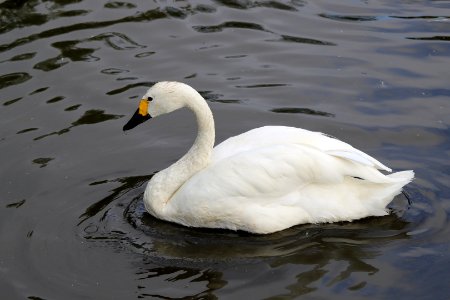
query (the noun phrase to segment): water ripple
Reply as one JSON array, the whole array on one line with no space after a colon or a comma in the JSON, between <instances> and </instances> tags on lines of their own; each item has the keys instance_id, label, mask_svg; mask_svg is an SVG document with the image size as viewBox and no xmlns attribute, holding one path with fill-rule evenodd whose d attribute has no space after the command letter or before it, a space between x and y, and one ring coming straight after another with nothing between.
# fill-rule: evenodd
<instances>
[{"instance_id":1,"label":"water ripple","mask_svg":"<svg viewBox=\"0 0 450 300\"><path fill-rule=\"evenodd\" d=\"M13 57L8 60L2 61L0 63L3 63L9 61L19 61L32 59L36 54L38 52L31 52L29 53L25 53L13 56Z\"/></svg>"},{"instance_id":2,"label":"water ripple","mask_svg":"<svg viewBox=\"0 0 450 300\"><path fill-rule=\"evenodd\" d=\"M20 84L25 82L31 79L32 77L31 75L25 72L17 72L13 73L7 74L0 76L0 89L3 89L7 87Z\"/></svg>"},{"instance_id":3,"label":"water ripple","mask_svg":"<svg viewBox=\"0 0 450 300\"><path fill-rule=\"evenodd\" d=\"M116 32L106 32L108 33L103 33L95 36L89 39L89 40L94 41L103 41L110 47L116 50L125 50L137 48L144 48L147 46L141 45L135 42L130 38L124 34Z\"/></svg>"},{"instance_id":4,"label":"water ripple","mask_svg":"<svg viewBox=\"0 0 450 300\"><path fill-rule=\"evenodd\" d=\"M131 22L147 22L167 17L166 13L162 12L158 9L153 9L133 16L129 16L122 18L114 20L93 22L85 22L56 28L47 30L39 33L30 35L27 37L20 38L8 44L4 44L0 45L0 53L31 42L35 41L35 40L57 36L77 31L89 29L102 28L117 24Z\"/></svg>"},{"instance_id":5,"label":"water ripple","mask_svg":"<svg viewBox=\"0 0 450 300\"><path fill-rule=\"evenodd\" d=\"M105 114L103 110L92 109L86 111L80 118L75 121L68 127L60 130L36 137L34 140L40 140L47 137L55 135L61 135L69 132L73 128L82 125L90 125L99 123L111 120L118 119L124 117L121 115Z\"/></svg>"},{"instance_id":6,"label":"water ripple","mask_svg":"<svg viewBox=\"0 0 450 300\"><path fill-rule=\"evenodd\" d=\"M35 165L36 164L40 166L40 168L46 167L50 161L54 160L54 158L37 158L32 161Z\"/></svg>"},{"instance_id":7,"label":"water ripple","mask_svg":"<svg viewBox=\"0 0 450 300\"><path fill-rule=\"evenodd\" d=\"M12 99L4 102L3 105L6 106L10 105L16 102L17 102L23 98L24 97L17 97L19 98Z\"/></svg>"},{"instance_id":8,"label":"water ripple","mask_svg":"<svg viewBox=\"0 0 450 300\"><path fill-rule=\"evenodd\" d=\"M322 13L318 16L325 18L338 21L343 21L358 22L375 21L379 19L380 17L375 16L371 16L351 15L335 15Z\"/></svg>"},{"instance_id":9,"label":"water ripple","mask_svg":"<svg viewBox=\"0 0 450 300\"><path fill-rule=\"evenodd\" d=\"M258 24L248 22L228 21L218 25L202 26L192 26L197 31L203 33L208 33L219 32L225 29L231 29L229 28L238 29L246 29L259 31L271 33L280 36L280 38L275 40L268 39L267 41L275 41L290 42L308 44L319 45L334 46L335 44L330 42L309 38L293 36L281 34L281 35L275 33L266 29L262 26Z\"/></svg>"},{"instance_id":10,"label":"water ripple","mask_svg":"<svg viewBox=\"0 0 450 300\"><path fill-rule=\"evenodd\" d=\"M132 3L117 1L112 1L107 3L103 6L106 8L115 9L129 9L136 8L136 5L132 4Z\"/></svg>"},{"instance_id":11,"label":"water ripple","mask_svg":"<svg viewBox=\"0 0 450 300\"><path fill-rule=\"evenodd\" d=\"M302 37L291 36L287 35L281 35L281 39L279 40L286 42L290 42L306 44L318 45L331 46L336 46L336 44L331 42L323 41L315 39L308 38Z\"/></svg>"},{"instance_id":12,"label":"water ripple","mask_svg":"<svg viewBox=\"0 0 450 300\"><path fill-rule=\"evenodd\" d=\"M284 107L282 108L276 108L269 110L276 113L292 113L299 114L297 113L303 114L320 116L331 117L335 117L335 115L334 114L316 110L314 110L306 108Z\"/></svg>"},{"instance_id":13,"label":"water ripple","mask_svg":"<svg viewBox=\"0 0 450 300\"><path fill-rule=\"evenodd\" d=\"M278 1L271 0L267 1L238 0L216 0L216 2L228 7L238 9L250 9L256 7L263 7L282 10L293 11L297 11L297 7L303 6L305 2L300 0L292 1L288 4Z\"/></svg>"},{"instance_id":14,"label":"water ripple","mask_svg":"<svg viewBox=\"0 0 450 300\"><path fill-rule=\"evenodd\" d=\"M150 87L155 83L153 82L138 82L136 83L128 84L124 86L107 92L106 94L109 95L114 95L122 93L134 88L143 86L146 87Z\"/></svg>"},{"instance_id":15,"label":"water ripple","mask_svg":"<svg viewBox=\"0 0 450 300\"><path fill-rule=\"evenodd\" d=\"M256 88L265 88L282 87L289 86L289 84L275 83L267 83L265 84L244 85L239 85L235 87L240 88L245 88L249 89Z\"/></svg>"},{"instance_id":16,"label":"water ripple","mask_svg":"<svg viewBox=\"0 0 450 300\"><path fill-rule=\"evenodd\" d=\"M243 29L247 29L261 31L267 31L260 25L253 23L247 22L233 21L229 21L218 25L204 26L193 26L193 28L197 31L202 33L206 33L219 32L225 29L234 28Z\"/></svg>"},{"instance_id":17,"label":"water ripple","mask_svg":"<svg viewBox=\"0 0 450 300\"><path fill-rule=\"evenodd\" d=\"M38 128L26 128L28 129L24 129L17 132L16 134L21 134L26 133L32 131L38 130Z\"/></svg>"},{"instance_id":18,"label":"water ripple","mask_svg":"<svg viewBox=\"0 0 450 300\"><path fill-rule=\"evenodd\" d=\"M34 12L34 7L30 5L18 8L12 8L5 4L9 2L8 0L7 2L0 5L0 18L2 25L0 28L0 34L5 33L14 29L19 28L42 25L52 20L65 17L71 17L82 16L87 14L90 12L87 10L80 10L58 11L52 11L51 13L45 14Z\"/></svg>"},{"instance_id":19,"label":"water ripple","mask_svg":"<svg viewBox=\"0 0 450 300\"><path fill-rule=\"evenodd\" d=\"M450 41L450 36L434 36L430 37L407 37L407 39L414 40L430 40L435 41L433 40L440 41Z\"/></svg>"}]
</instances>

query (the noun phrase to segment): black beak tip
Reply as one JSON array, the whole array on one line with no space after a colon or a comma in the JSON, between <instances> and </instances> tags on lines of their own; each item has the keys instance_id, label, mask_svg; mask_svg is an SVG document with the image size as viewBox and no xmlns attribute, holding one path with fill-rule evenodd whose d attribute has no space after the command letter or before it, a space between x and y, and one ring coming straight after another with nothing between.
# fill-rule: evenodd
<instances>
[{"instance_id":1,"label":"black beak tip","mask_svg":"<svg viewBox=\"0 0 450 300\"><path fill-rule=\"evenodd\" d=\"M136 126L131 126L129 123L129 122L123 126L123 131L127 131L132 129Z\"/></svg>"},{"instance_id":2,"label":"black beak tip","mask_svg":"<svg viewBox=\"0 0 450 300\"><path fill-rule=\"evenodd\" d=\"M131 118L123 127L123 131L131 130L140 124L150 119L152 117L148 114L144 116L143 117L140 113L139 115L139 109L138 109Z\"/></svg>"}]
</instances>

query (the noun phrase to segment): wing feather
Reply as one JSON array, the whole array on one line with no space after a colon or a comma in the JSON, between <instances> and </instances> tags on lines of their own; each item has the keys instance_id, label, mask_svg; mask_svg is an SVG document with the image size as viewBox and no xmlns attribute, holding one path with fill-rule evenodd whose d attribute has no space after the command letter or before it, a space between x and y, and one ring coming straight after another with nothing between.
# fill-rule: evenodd
<instances>
[{"instance_id":1,"label":"wing feather","mask_svg":"<svg viewBox=\"0 0 450 300\"><path fill-rule=\"evenodd\" d=\"M342 159L308 146L292 144L288 145L281 144L253 149L235 154L214 163L195 175L178 190L174 198L181 194L186 199L216 199L242 197L249 199L256 199L263 202L265 198L269 202L309 184L332 184L341 183L346 176L357 177L379 183L384 183L390 180L375 168L365 164L355 163L351 160ZM178 199L181 203L186 200Z\"/></svg>"},{"instance_id":2,"label":"wing feather","mask_svg":"<svg viewBox=\"0 0 450 300\"><path fill-rule=\"evenodd\" d=\"M391 169L372 157L344 142L319 132L314 132L298 128L281 126L266 126L251 130L240 135L231 138L214 147L213 159L213 163L242 152L253 150L257 148L283 144L284 145L298 145L311 147L324 153L360 164L377 168L377 169L391 172Z\"/></svg>"}]
</instances>

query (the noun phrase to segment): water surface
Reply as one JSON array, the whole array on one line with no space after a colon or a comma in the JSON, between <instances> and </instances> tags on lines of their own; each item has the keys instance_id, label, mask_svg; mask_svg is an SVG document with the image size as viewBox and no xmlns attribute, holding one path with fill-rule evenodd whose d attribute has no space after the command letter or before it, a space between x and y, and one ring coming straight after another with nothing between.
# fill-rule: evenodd
<instances>
[{"instance_id":1,"label":"water surface","mask_svg":"<svg viewBox=\"0 0 450 300\"><path fill-rule=\"evenodd\" d=\"M3 299L246 299L332 298L337 299L449 299L450 229L449 153L450 2L446 1L192 1L88 1L84 0L23 1L6 0L0 3L0 290ZM249 129L268 124L294 126L328 133L356 146L396 170L415 169L416 179L390 205L391 215L348 223L297 226L272 235L258 236L240 232L187 228L155 219L146 213L141 200L145 185L152 175L176 161L192 144L196 128L191 114L184 110L148 122L125 135L121 128L136 107L138 99L152 83L163 80L183 81L198 89L207 100L215 116L218 142Z\"/></svg>"}]
</instances>

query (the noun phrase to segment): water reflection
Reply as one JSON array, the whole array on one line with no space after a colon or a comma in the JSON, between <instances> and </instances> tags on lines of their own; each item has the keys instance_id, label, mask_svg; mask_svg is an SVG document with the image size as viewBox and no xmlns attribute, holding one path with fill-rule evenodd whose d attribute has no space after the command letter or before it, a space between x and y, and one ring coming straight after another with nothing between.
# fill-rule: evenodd
<instances>
[{"instance_id":1,"label":"water reflection","mask_svg":"<svg viewBox=\"0 0 450 300\"><path fill-rule=\"evenodd\" d=\"M37 158L32 161L35 164L40 165L40 168L46 167L50 161L54 160L54 158Z\"/></svg>"},{"instance_id":2,"label":"water reflection","mask_svg":"<svg viewBox=\"0 0 450 300\"><path fill-rule=\"evenodd\" d=\"M127 22L133 22L146 21L146 22L157 19L166 17L167 15L163 12L158 9L153 9L148 11L139 13L139 14L118 19L109 21L87 22L64 26L52 29L46 30L41 32L17 39L9 44L4 44L0 45L0 53L25 44L30 43L39 39L47 38L77 31L82 30L99 28L106 27L111 25L116 24ZM106 36L101 35L108 41L110 34L106 33ZM13 18L11 21L12 22L16 21ZM114 42L110 43L114 45Z\"/></svg>"},{"instance_id":3,"label":"water reflection","mask_svg":"<svg viewBox=\"0 0 450 300\"><path fill-rule=\"evenodd\" d=\"M0 89L2 89L13 85L17 85L27 81L32 78L32 76L25 72L15 72L17 73L12 73L0 76Z\"/></svg>"},{"instance_id":4,"label":"water reflection","mask_svg":"<svg viewBox=\"0 0 450 300\"><path fill-rule=\"evenodd\" d=\"M438 41L434 43L429 42L425 42L422 44L416 43L414 48L407 45L405 46L391 46L381 47L376 50L380 53L397 56L409 56L416 59L425 59L431 56L445 56L450 50L450 45L446 45Z\"/></svg>"},{"instance_id":5,"label":"water reflection","mask_svg":"<svg viewBox=\"0 0 450 300\"><path fill-rule=\"evenodd\" d=\"M87 208L85 212L80 217L81 221L80 224L86 220L93 217L99 213L108 205L113 201L122 196L126 194L131 190L139 187L150 179L154 175L146 175L142 176L137 176L121 178L116 179L112 180L106 180L94 182L89 185L93 186L110 182L119 182L123 184L117 188L113 189L109 195L102 199L96 202Z\"/></svg>"},{"instance_id":6,"label":"water reflection","mask_svg":"<svg viewBox=\"0 0 450 300\"><path fill-rule=\"evenodd\" d=\"M211 33L220 32L226 29L243 29L252 30L270 33L280 37L277 39L267 39L266 41L273 42L271 41L288 42L292 42L297 43L317 45L330 46L335 46L336 44L326 41L303 37L294 36L282 34L278 34L272 31L266 29L261 25L253 23L248 22L228 21L218 25L200 26L193 26L193 29L201 33Z\"/></svg>"},{"instance_id":7,"label":"water reflection","mask_svg":"<svg viewBox=\"0 0 450 300\"><path fill-rule=\"evenodd\" d=\"M331 42L314 39L310 38L293 36L287 35L281 35L280 41L287 42L299 43L306 44L316 45L329 46L336 46L336 44Z\"/></svg>"},{"instance_id":8,"label":"water reflection","mask_svg":"<svg viewBox=\"0 0 450 300\"><path fill-rule=\"evenodd\" d=\"M20 134L25 133L32 131L38 130L38 128L26 128L28 129L24 129L17 132L16 134Z\"/></svg>"},{"instance_id":9,"label":"water reflection","mask_svg":"<svg viewBox=\"0 0 450 300\"><path fill-rule=\"evenodd\" d=\"M108 114L104 113L104 110L98 110L94 109L92 110L88 110L76 121L72 122L72 125L66 128L50 133L36 137L34 140L40 140L47 137L55 135L61 135L69 132L73 128L82 125L89 125L107 121L110 120L119 119L125 115L118 115ZM72 107L72 110L78 108L76 107Z\"/></svg>"},{"instance_id":10,"label":"water reflection","mask_svg":"<svg viewBox=\"0 0 450 300\"><path fill-rule=\"evenodd\" d=\"M238 103L242 102L242 100L234 99L223 99L223 95L216 93L212 91L199 91L199 92L205 100L209 102L228 103Z\"/></svg>"},{"instance_id":11,"label":"water reflection","mask_svg":"<svg viewBox=\"0 0 450 300\"><path fill-rule=\"evenodd\" d=\"M46 90L50 88L48 87L41 87L43 88L39 88L28 94L31 95L32 95L46 91Z\"/></svg>"},{"instance_id":12,"label":"water reflection","mask_svg":"<svg viewBox=\"0 0 450 300\"><path fill-rule=\"evenodd\" d=\"M128 84L124 86L107 92L106 94L109 95L114 95L122 93L134 88L142 86L150 88L154 83L155 82L135 82L137 83Z\"/></svg>"},{"instance_id":13,"label":"water reflection","mask_svg":"<svg viewBox=\"0 0 450 300\"><path fill-rule=\"evenodd\" d=\"M5 101L3 104L5 106L7 106L15 103L16 102L17 102L23 98L21 97L19 97L17 98Z\"/></svg>"},{"instance_id":14,"label":"water reflection","mask_svg":"<svg viewBox=\"0 0 450 300\"><path fill-rule=\"evenodd\" d=\"M23 200L16 202L7 204L6 207L7 208L17 208L23 205L23 203L24 205L26 201L24 198Z\"/></svg>"},{"instance_id":15,"label":"water reflection","mask_svg":"<svg viewBox=\"0 0 450 300\"><path fill-rule=\"evenodd\" d=\"M272 0L268 1L256 1L248 0L250 1L228 0L217 0L217 2L225 6L233 8L242 9L249 9L255 7L264 7L283 10L292 11L296 11L298 7L305 5L305 1L299 0L290 1L290 5L281 1L276 1Z\"/></svg>"},{"instance_id":16,"label":"water reflection","mask_svg":"<svg viewBox=\"0 0 450 300\"><path fill-rule=\"evenodd\" d=\"M194 26L193 28L199 32L204 33L220 32L224 29L230 28L247 29L261 31L267 31L260 25L252 23L244 22L233 22L229 21L231 22L226 22L218 25L206 26Z\"/></svg>"},{"instance_id":17,"label":"water reflection","mask_svg":"<svg viewBox=\"0 0 450 300\"><path fill-rule=\"evenodd\" d=\"M82 104L76 104L78 105L74 105L66 108L65 111L73 111L78 109L81 105Z\"/></svg>"},{"instance_id":18,"label":"water reflection","mask_svg":"<svg viewBox=\"0 0 450 300\"><path fill-rule=\"evenodd\" d=\"M107 3L103 6L106 8L113 9L129 9L134 8L137 6L131 3L116 1L112 1Z\"/></svg>"},{"instance_id":19,"label":"water reflection","mask_svg":"<svg viewBox=\"0 0 450 300\"><path fill-rule=\"evenodd\" d=\"M149 297L154 298L160 298L164 299L168 297L172 299L178 298L201 299L216 299L214 292L226 286L227 285L227 281L223 279L224 276L222 272L207 269L203 270L194 268L184 267L151 267L152 262L144 262L144 266L140 266L138 271L136 274L138 277L138 283L137 290L138 298L145 298ZM165 278L166 281L176 285L184 286L184 292L175 292L182 295L175 296L173 291L167 291L167 289L161 288L159 292L158 287L162 285L155 285L152 287L149 286L149 280Z\"/></svg>"},{"instance_id":20,"label":"water reflection","mask_svg":"<svg viewBox=\"0 0 450 300\"><path fill-rule=\"evenodd\" d=\"M288 107L285 107L281 108L276 108L269 110L276 113L292 113L299 114L297 113L304 114L320 116L331 117L335 117L335 115L333 114L321 111L309 109L310 108L302 108Z\"/></svg>"},{"instance_id":21,"label":"water reflection","mask_svg":"<svg viewBox=\"0 0 450 300\"><path fill-rule=\"evenodd\" d=\"M81 61L90 62L99 60L100 58L92 54L98 49L96 48L91 48L76 46L78 45L93 42L102 41L109 47L115 50L126 50L138 48L145 48L146 46L141 45L134 41L124 34L116 32L107 32L82 40L73 40L56 42L51 45L60 51L60 54L56 56L37 63L33 68L44 71L51 71L63 66L69 62L68 60L75 61Z\"/></svg>"},{"instance_id":22,"label":"water reflection","mask_svg":"<svg viewBox=\"0 0 450 300\"><path fill-rule=\"evenodd\" d=\"M238 88L249 88L247 89L256 88L265 88L282 87L289 86L288 84L272 83L266 83L264 84L247 85L243 86L235 86Z\"/></svg>"},{"instance_id":23,"label":"water reflection","mask_svg":"<svg viewBox=\"0 0 450 300\"><path fill-rule=\"evenodd\" d=\"M429 40L446 41L450 41L450 36L434 36L430 37L409 37L406 39L417 40Z\"/></svg>"},{"instance_id":24,"label":"water reflection","mask_svg":"<svg viewBox=\"0 0 450 300\"><path fill-rule=\"evenodd\" d=\"M72 17L86 15L90 11L82 10L71 10L65 11L59 10L55 10L58 6L49 7L52 13L48 14L44 14L37 12L40 1L26 1L22 0L20 1L8 0L0 4L0 13L2 16L2 25L0 28L0 33L5 33L14 29L22 27L42 25L51 20L63 17ZM67 1L63 4L67 4L80 1Z\"/></svg>"}]
</instances>

